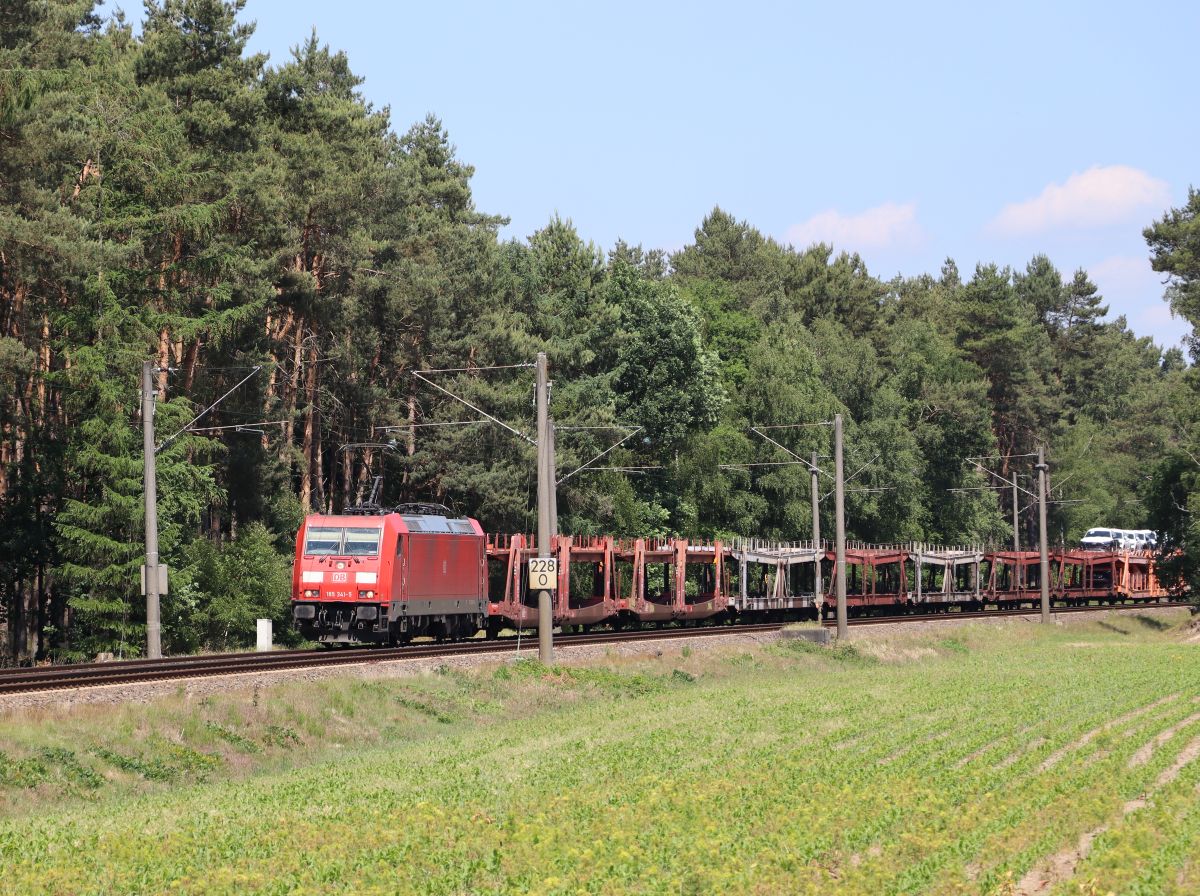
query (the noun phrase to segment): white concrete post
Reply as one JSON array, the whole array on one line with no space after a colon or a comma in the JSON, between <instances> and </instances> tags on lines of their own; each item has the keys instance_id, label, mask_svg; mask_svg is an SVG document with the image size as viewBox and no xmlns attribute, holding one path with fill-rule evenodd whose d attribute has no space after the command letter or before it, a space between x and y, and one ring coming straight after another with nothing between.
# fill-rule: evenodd
<instances>
[{"instance_id":1,"label":"white concrete post","mask_svg":"<svg viewBox=\"0 0 1200 896\"><path fill-rule=\"evenodd\" d=\"M273 648L272 639L273 641L272 619L257 619L257 643L256 650L259 652L270 652Z\"/></svg>"}]
</instances>

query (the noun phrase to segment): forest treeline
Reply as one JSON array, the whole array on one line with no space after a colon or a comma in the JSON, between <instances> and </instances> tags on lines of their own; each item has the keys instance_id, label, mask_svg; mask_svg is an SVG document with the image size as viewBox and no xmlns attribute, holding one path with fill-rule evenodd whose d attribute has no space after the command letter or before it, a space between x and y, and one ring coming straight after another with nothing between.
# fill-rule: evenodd
<instances>
[{"instance_id":1,"label":"forest treeline","mask_svg":"<svg viewBox=\"0 0 1200 896\"><path fill-rule=\"evenodd\" d=\"M846 418L849 535L866 541L1010 542L1010 492L994 489L970 457L1032 489L1032 452L1046 444L1052 472L1051 541L1073 541L1091 524L1157 528L1183 551L1184 572L1195 581L1200 497L1200 380L1179 349L1164 350L1113 319L1086 271L1061 271L1044 255L1015 270L995 265L881 280L860 257L825 245L785 246L717 207L678 253L589 243L559 217L523 240L499 237L505 218L474 207L469 166L433 116L401 132L363 97L346 56L309 37L284 62L249 53L240 0L148 0L140 32L118 15L102 21L89 0L7 0L0 11L0 616L7 633L3 662L137 653L144 642L140 373L144 359L156 362L160 547L172 577L163 605L164 647L172 652L245 644L264 613L285 624L293 533L309 509L336 510L361 500L382 475L384 501L434 500L479 518L489 532L533 528L534 452L525 441L450 397L449 391L524 433L533 431L532 370L517 366L549 353L560 477L629 435L594 468L568 477L559 488L562 531L799 539L810 537L809 472L793 456L830 455L830 417ZM1148 250L1175 310L1200 325L1200 194L1147 227ZM1034 539L1034 513L1023 507L1021 543ZM237 385L224 401L189 428L190 419ZM823 503L823 531L832 531L832 502Z\"/></svg>"}]
</instances>

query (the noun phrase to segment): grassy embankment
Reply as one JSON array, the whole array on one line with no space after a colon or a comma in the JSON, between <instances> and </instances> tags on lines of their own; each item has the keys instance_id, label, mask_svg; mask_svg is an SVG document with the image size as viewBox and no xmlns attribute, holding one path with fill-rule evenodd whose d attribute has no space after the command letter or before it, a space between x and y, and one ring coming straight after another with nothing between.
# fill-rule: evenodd
<instances>
[{"instance_id":1,"label":"grassy embankment","mask_svg":"<svg viewBox=\"0 0 1200 896\"><path fill-rule=\"evenodd\" d=\"M1058 867L1050 893L1194 893L1200 891L1200 761L1183 762L1200 749L1200 647L1145 616L1043 630L1035 625L973 626L825 649L799 643L723 653L668 650L662 657L551 671L531 663L376 682L347 678L188 702L183 696L147 706L42 711L0 718L0 893L506 893L1012 893L1030 870ZM1091 834L1088 855L1052 862Z\"/></svg>"}]
</instances>

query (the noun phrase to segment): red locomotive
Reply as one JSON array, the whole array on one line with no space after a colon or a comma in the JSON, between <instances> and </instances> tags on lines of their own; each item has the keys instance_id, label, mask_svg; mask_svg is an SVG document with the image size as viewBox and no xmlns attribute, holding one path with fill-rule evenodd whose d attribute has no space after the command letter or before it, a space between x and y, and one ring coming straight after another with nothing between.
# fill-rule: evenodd
<instances>
[{"instance_id":1,"label":"red locomotive","mask_svg":"<svg viewBox=\"0 0 1200 896\"><path fill-rule=\"evenodd\" d=\"M293 619L298 630L305 639L324 644L349 643L397 644L416 636L459 637L471 635L484 626L487 600L486 543L480 524L472 518L456 518L442 505L408 504L389 510L373 507L358 508L341 515L312 515L306 518L298 534L293 579Z\"/></svg>"}]
</instances>

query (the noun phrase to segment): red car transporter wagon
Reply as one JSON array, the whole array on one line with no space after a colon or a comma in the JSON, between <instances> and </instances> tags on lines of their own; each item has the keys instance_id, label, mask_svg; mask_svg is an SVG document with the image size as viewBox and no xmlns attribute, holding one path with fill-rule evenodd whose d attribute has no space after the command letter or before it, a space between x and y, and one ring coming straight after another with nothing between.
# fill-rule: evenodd
<instances>
[{"instance_id":1,"label":"red car transporter wagon","mask_svg":"<svg viewBox=\"0 0 1200 896\"><path fill-rule=\"evenodd\" d=\"M322 644L357 643L396 644L421 634L439 637L468 637L484 627L487 601L486 542L480 524L472 518L455 518L441 505L406 504L389 511L381 508L355 509L341 515L309 515L298 533L292 588L293 620L302 637Z\"/></svg>"}]
</instances>

